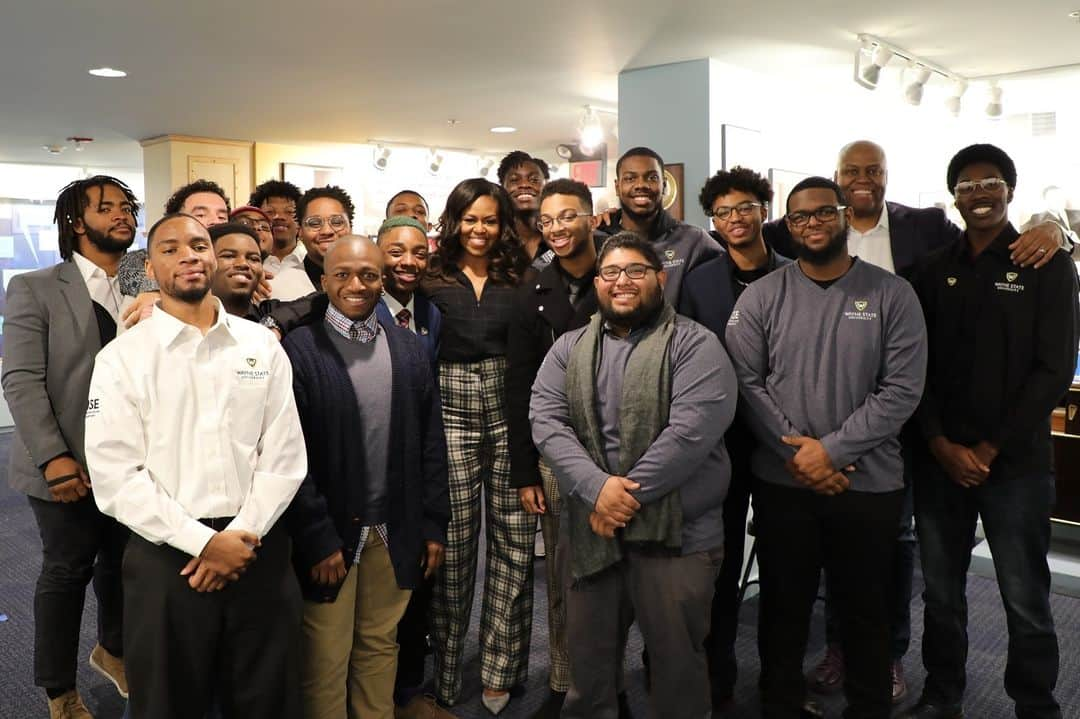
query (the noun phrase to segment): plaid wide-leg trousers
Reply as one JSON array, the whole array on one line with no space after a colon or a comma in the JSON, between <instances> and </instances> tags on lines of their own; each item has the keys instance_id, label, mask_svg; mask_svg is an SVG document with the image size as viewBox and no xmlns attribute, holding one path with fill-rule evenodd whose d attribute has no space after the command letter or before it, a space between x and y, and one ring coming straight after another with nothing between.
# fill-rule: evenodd
<instances>
[{"instance_id":1,"label":"plaid wide-leg trousers","mask_svg":"<svg viewBox=\"0 0 1080 719\"><path fill-rule=\"evenodd\" d=\"M462 684L462 655L474 597L482 493L486 507L486 574L482 600L479 641L482 685L491 690L507 690L526 681L532 617L533 555L536 519L523 510L515 488L510 486L507 426L504 411L506 358L498 357L471 363L441 362L439 378L448 451L451 512L445 561L438 573L431 604L431 626L435 647L435 688L438 699L449 705L456 703Z\"/></svg>"}]
</instances>

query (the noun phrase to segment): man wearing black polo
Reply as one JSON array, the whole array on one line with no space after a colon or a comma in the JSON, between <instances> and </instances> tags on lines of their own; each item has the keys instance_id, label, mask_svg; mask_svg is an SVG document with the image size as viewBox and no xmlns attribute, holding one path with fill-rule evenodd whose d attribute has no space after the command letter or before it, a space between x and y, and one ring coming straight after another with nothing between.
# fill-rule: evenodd
<instances>
[{"instance_id":1,"label":"man wearing black polo","mask_svg":"<svg viewBox=\"0 0 1080 719\"><path fill-rule=\"evenodd\" d=\"M949 164L946 180L967 227L962 239L931 256L917 276L916 287L926 316L930 349L926 390L917 415L925 442L915 485L915 510L926 590L923 659L928 674L920 702L908 716L914 719L958 719L962 717L967 651L965 580L978 518L989 543L1008 622L1009 640L1004 684L1020 719L1060 719L1063 713L1053 695L1059 664L1058 646L1049 600L1050 576L1047 560L1055 487L1051 459L1050 413L1069 386L1075 369L1080 315L1076 269L1066 253L1054 253L1042 271L1015 265L1009 253L1019 234L1007 219L1017 177L1013 160L993 145L972 145L960 151Z\"/></svg>"}]
</instances>

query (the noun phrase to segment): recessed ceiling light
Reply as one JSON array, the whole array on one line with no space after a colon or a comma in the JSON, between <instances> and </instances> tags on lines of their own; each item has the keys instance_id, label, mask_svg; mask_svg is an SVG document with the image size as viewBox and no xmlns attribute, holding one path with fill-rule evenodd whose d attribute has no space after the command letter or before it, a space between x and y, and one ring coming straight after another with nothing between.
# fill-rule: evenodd
<instances>
[{"instance_id":1,"label":"recessed ceiling light","mask_svg":"<svg viewBox=\"0 0 1080 719\"><path fill-rule=\"evenodd\" d=\"M1075 20L1080 21L1080 10L1076 10L1069 13L1068 17Z\"/></svg>"},{"instance_id":2,"label":"recessed ceiling light","mask_svg":"<svg viewBox=\"0 0 1080 719\"><path fill-rule=\"evenodd\" d=\"M497 126L490 128L490 132L498 134L504 134L513 133L517 131L517 129L513 127L509 126Z\"/></svg>"},{"instance_id":3,"label":"recessed ceiling light","mask_svg":"<svg viewBox=\"0 0 1080 719\"><path fill-rule=\"evenodd\" d=\"M127 72L108 67L89 69L89 74L99 77L112 78L122 78L127 76Z\"/></svg>"}]
</instances>

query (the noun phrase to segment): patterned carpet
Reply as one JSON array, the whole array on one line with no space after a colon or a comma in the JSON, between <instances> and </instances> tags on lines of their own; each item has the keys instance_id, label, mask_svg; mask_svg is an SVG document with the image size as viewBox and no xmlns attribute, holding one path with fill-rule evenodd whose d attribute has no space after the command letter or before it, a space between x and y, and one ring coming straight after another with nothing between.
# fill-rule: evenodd
<instances>
[{"instance_id":1,"label":"patterned carpet","mask_svg":"<svg viewBox=\"0 0 1080 719\"><path fill-rule=\"evenodd\" d=\"M32 684L33 588L40 562L40 544L33 518L25 498L7 489L6 480L0 481L0 615L7 617L0 622L0 719L41 719L47 716L44 694ZM1014 712L1001 684L1007 640L1004 616L995 583L972 575L969 580L971 648L968 666L969 682L965 708L971 719L1008 719ZM1052 599L1059 635L1062 660L1058 694L1066 718L1080 718L1080 599L1055 595ZM546 597L543 566L538 563L530 676L521 696L515 698L501 716L511 719L527 717L543 702L547 692L547 640ZM744 607L737 650L741 668L734 709L725 716L731 719L751 719L759 716L755 687L758 664L755 642L757 603L750 599ZM489 716L480 703L479 665L476 632L480 602L476 601L470 641L466 648L464 700L453 712L463 718L480 718ZM119 719L124 705L110 685L87 669L85 662L80 666L79 689L96 719ZM627 678L631 703L638 719L646 717L640 636L633 634L628 653ZM917 698L923 675L918 650L922 629L922 601L913 599L913 643L905 664L911 688L910 700ZM806 668L815 664L823 648L822 611L818 603ZM84 616L81 656L87 657L93 644L94 600L90 590ZM9 437L0 434L0 476L6 468ZM843 701L835 696L826 702L830 717L840 717ZM921 580L916 576L916 594L921 590Z\"/></svg>"}]
</instances>

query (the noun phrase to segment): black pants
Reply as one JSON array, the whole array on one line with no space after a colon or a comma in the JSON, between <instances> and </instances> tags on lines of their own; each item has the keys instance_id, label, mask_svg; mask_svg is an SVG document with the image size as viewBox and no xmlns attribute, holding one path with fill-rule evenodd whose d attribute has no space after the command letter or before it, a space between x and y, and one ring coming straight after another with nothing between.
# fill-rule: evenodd
<instances>
[{"instance_id":1,"label":"black pants","mask_svg":"<svg viewBox=\"0 0 1080 719\"><path fill-rule=\"evenodd\" d=\"M216 592L199 593L189 587L187 578L178 574L191 557L167 545L155 545L134 534L125 553L123 571L127 628L125 635L126 665L130 694L130 712L132 719L187 719L205 716L216 698L223 718L294 719L300 715L299 688L301 647L300 642L301 595L290 562L290 543L284 531L276 528L264 537L256 559L237 581Z\"/></svg>"},{"instance_id":2,"label":"black pants","mask_svg":"<svg viewBox=\"0 0 1080 719\"><path fill-rule=\"evenodd\" d=\"M846 660L845 691L848 703L844 719L888 719L891 711L891 684L890 617L892 598L892 564L904 490L879 494L848 491L830 498L806 490L761 482L755 485L755 518L761 582L759 640L762 668L761 672L762 712L764 719L796 719L805 698L806 686L802 670L810 618L822 568L833 580L834 597L841 620L841 644Z\"/></svg>"},{"instance_id":3,"label":"black pants","mask_svg":"<svg viewBox=\"0 0 1080 719\"><path fill-rule=\"evenodd\" d=\"M398 624L397 639L399 646L398 663L395 681L395 701L400 705L406 704L422 691L429 630L427 617L434 581L433 577L422 579L412 593L404 615Z\"/></svg>"},{"instance_id":4,"label":"black pants","mask_svg":"<svg viewBox=\"0 0 1080 719\"><path fill-rule=\"evenodd\" d=\"M123 595L120 572L123 553L129 532L125 527L99 511L91 495L75 503L50 502L30 497L29 502L37 523L42 544L42 568L36 585L34 603L35 627L34 670L36 685L48 689L68 689L76 686L77 656L86 587L92 579L98 603L98 643L115 656L123 656Z\"/></svg>"}]
</instances>

